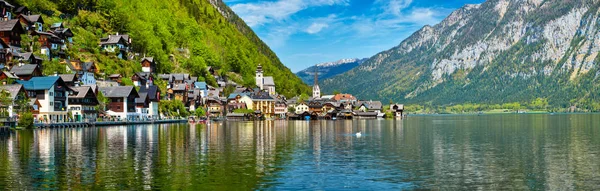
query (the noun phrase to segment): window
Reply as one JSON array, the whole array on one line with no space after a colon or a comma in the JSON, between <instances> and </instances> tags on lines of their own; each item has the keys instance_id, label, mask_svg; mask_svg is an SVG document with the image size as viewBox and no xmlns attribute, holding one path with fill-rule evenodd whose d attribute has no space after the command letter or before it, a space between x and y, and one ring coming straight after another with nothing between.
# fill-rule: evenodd
<instances>
[{"instance_id":1,"label":"window","mask_svg":"<svg viewBox=\"0 0 600 191\"><path fill-rule=\"evenodd\" d=\"M54 102L50 102L50 106L54 106Z\"/></svg>"},{"instance_id":2,"label":"window","mask_svg":"<svg viewBox=\"0 0 600 191\"><path fill-rule=\"evenodd\" d=\"M49 96L53 96L54 94L55 93L51 92L50 91Z\"/></svg>"}]
</instances>

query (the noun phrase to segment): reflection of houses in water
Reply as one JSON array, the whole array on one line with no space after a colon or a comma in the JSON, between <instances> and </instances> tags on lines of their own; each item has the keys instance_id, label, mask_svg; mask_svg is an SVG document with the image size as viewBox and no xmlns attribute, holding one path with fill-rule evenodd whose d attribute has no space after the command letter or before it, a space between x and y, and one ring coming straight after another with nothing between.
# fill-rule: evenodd
<instances>
[{"instance_id":1,"label":"reflection of houses in water","mask_svg":"<svg viewBox=\"0 0 600 191\"><path fill-rule=\"evenodd\" d=\"M53 149L52 147L54 142L53 141L50 136L50 129L39 129L35 137L38 149L38 153L39 155L38 157L40 161L39 163L45 165L43 169L44 171L48 171L49 169L48 165L50 165L50 160ZM39 167L42 168L42 166Z\"/></svg>"}]
</instances>

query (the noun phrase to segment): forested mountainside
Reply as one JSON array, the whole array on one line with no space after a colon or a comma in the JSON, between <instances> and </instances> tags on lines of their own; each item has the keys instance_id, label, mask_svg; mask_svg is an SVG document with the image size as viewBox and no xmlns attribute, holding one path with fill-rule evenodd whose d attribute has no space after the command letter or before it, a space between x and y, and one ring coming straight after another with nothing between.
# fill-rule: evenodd
<instances>
[{"instance_id":1,"label":"forested mountainside","mask_svg":"<svg viewBox=\"0 0 600 191\"><path fill-rule=\"evenodd\" d=\"M314 80L315 68L318 68L318 75L319 81L325 80L346 72L358 66L367 59L362 59L354 58L352 59L343 59L333 62L320 63L314 66L309 67L303 70L296 73L297 76L301 78L303 82L309 85L314 85Z\"/></svg>"},{"instance_id":2,"label":"forested mountainside","mask_svg":"<svg viewBox=\"0 0 600 191\"><path fill-rule=\"evenodd\" d=\"M267 45L261 41L247 25L238 17L220 0L176 0L172 1L154 0L14 0L13 4L27 6L33 13L41 13L46 25L61 21L71 28L75 35L73 48L68 52L72 59L79 59L87 61L97 61L104 73L121 73L127 77L140 70L138 60L123 61L116 59L109 59L98 50L99 39L110 34L129 34L132 39L133 50L140 58L145 55L154 57L158 62L158 71L164 73L189 73L194 75L207 77L205 67L210 66L217 69L223 75L243 85L255 86L255 71L258 64L262 64L265 75L274 77L278 92L288 96L297 95L311 91L308 87L287 68L280 61ZM209 84L214 83L212 78L205 78Z\"/></svg>"},{"instance_id":3,"label":"forested mountainside","mask_svg":"<svg viewBox=\"0 0 600 191\"><path fill-rule=\"evenodd\" d=\"M526 102L538 98L547 98L552 106L559 107L598 105L600 99L599 82L600 19L599 0L490 0L478 5L467 5L455 11L440 23L434 26L426 26L421 29L392 49L377 54L358 67L346 73L325 81L320 87L328 91L341 90L368 99L390 100L411 103L427 103L436 105L466 103L491 103Z\"/></svg>"}]
</instances>

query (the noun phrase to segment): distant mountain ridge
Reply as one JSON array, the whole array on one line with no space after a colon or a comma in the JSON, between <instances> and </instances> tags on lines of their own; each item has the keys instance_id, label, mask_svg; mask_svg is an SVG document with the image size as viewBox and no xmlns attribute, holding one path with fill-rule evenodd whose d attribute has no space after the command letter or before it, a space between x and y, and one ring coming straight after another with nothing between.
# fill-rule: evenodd
<instances>
[{"instance_id":1,"label":"distant mountain ridge","mask_svg":"<svg viewBox=\"0 0 600 191\"><path fill-rule=\"evenodd\" d=\"M302 79L303 82L309 85L313 85L314 81L314 77L315 67L318 67L319 71L319 81L325 80L350 70L358 66L368 59L365 58L361 59L355 58L348 59L342 59L337 61L321 63L310 67L296 73L297 76Z\"/></svg>"},{"instance_id":2,"label":"distant mountain ridge","mask_svg":"<svg viewBox=\"0 0 600 191\"><path fill-rule=\"evenodd\" d=\"M527 102L539 97L549 99L551 105L559 107L568 107L572 105L593 105L600 102L600 10L600 1L584 0L579 1L571 0L489 0L481 4L465 6L453 12L440 23L434 26L425 26L395 47L377 54L359 66L345 73L326 80L320 84L321 90L327 93L336 90L353 94L364 99L438 105L464 103L492 103Z\"/></svg>"}]
</instances>

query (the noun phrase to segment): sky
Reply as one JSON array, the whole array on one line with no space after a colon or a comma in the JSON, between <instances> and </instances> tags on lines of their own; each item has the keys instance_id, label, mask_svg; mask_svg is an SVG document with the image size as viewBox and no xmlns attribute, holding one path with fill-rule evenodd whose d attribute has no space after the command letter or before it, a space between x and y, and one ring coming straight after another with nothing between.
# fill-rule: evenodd
<instances>
[{"instance_id":1,"label":"sky","mask_svg":"<svg viewBox=\"0 0 600 191\"><path fill-rule=\"evenodd\" d=\"M315 64L349 58L367 58L398 45L406 38L424 26L437 24L453 11L467 4L483 3L483 0L328 0L225 0L223 1L235 11L278 56L284 64L294 72L299 71Z\"/></svg>"}]
</instances>

